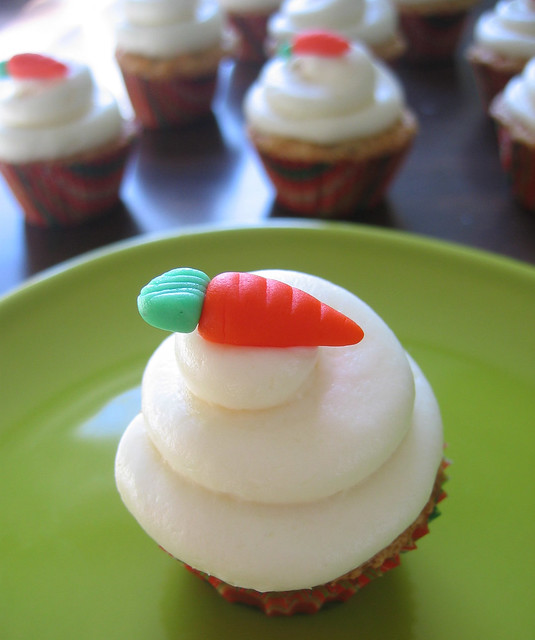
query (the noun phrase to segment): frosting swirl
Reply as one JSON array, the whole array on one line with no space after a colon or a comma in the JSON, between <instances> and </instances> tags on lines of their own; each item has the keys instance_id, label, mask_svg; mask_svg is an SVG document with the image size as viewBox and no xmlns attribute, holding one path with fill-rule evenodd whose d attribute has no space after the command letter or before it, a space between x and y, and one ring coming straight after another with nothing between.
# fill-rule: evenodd
<instances>
[{"instance_id":1,"label":"frosting swirl","mask_svg":"<svg viewBox=\"0 0 535 640\"><path fill-rule=\"evenodd\" d=\"M209 379L201 398L188 371L185 376L180 363L183 336L169 336L156 351L147 365L142 384L142 413L130 424L120 443L116 460L116 481L125 504L149 534L172 555L231 584L263 591L307 588L337 578L373 556L413 522L429 498L442 453L442 426L434 395L416 364L410 359L386 324L362 301L345 290L319 278L293 272L276 271L259 273L289 283L325 301L362 325L365 338L356 346L297 349L287 357L277 350L217 345L216 359L230 354L231 360L217 371L242 381L249 375L267 399L263 409L249 408L246 391L233 395L235 405L230 409L209 395L214 383ZM297 366L302 379L285 398L265 388L274 370L272 359L283 369ZM194 336L188 346L200 359L211 356Z\"/></svg>"},{"instance_id":2,"label":"frosting swirl","mask_svg":"<svg viewBox=\"0 0 535 640\"><path fill-rule=\"evenodd\" d=\"M296 55L288 59L278 57L269 61L245 97L244 110L247 122L254 128L266 133L316 143L333 143L344 140L372 135L386 129L397 121L403 112L404 98L401 85L390 71L381 62L373 60L362 45L353 42L348 53L340 57L327 57L308 55Z\"/></svg>"},{"instance_id":3,"label":"frosting swirl","mask_svg":"<svg viewBox=\"0 0 535 640\"><path fill-rule=\"evenodd\" d=\"M500 54L510 57L529 58L535 55L535 4L530 0L500 0L493 9L482 14L476 24L474 31L474 38L476 43L481 44Z\"/></svg>"},{"instance_id":4,"label":"frosting swirl","mask_svg":"<svg viewBox=\"0 0 535 640\"><path fill-rule=\"evenodd\" d=\"M303 0L285 0L282 4L279 11L272 16L268 22L268 35L278 45L288 41L301 31L311 29L325 29L334 31L349 40L357 40L363 42L369 46L385 43L395 36L397 29L397 12L391 0L317 0L310 2Z\"/></svg>"},{"instance_id":5,"label":"frosting swirl","mask_svg":"<svg viewBox=\"0 0 535 640\"><path fill-rule=\"evenodd\" d=\"M117 7L117 19L115 25L115 34L117 46L126 52L156 58L163 58L205 50L221 42L222 26L222 15L216 0L122 0Z\"/></svg>"},{"instance_id":6,"label":"frosting swirl","mask_svg":"<svg viewBox=\"0 0 535 640\"><path fill-rule=\"evenodd\" d=\"M120 135L122 128L122 121L116 101L110 93L96 86L89 68L81 63L70 62L67 66L69 71L65 77L46 80L8 77L0 79L0 159L12 162L24 162L43 159L53 159L82 152L109 142Z\"/></svg>"},{"instance_id":7,"label":"frosting swirl","mask_svg":"<svg viewBox=\"0 0 535 640\"><path fill-rule=\"evenodd\" d=\"M532 58L524 68L523 72L509 81L503 92L503 101L511 115L535 134L535 58Z\"/></svg>"}]
</instances>

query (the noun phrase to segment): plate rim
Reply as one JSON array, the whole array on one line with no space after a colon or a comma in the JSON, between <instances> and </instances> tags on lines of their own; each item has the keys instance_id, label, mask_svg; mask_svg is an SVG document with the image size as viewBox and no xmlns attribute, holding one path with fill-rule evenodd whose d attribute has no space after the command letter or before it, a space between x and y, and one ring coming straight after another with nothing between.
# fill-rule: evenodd
<instances>
[{"instance_id":1,"label":"plate rim","mask_svg":"<svg viewBox=\"0 0 535 640\"><path fill-rule=\"evenodd\" d=\"M189 236L213 235L214 233L257 232L301 229L316 232L340 232L364 238L390 242L419 251L425 251L451 259L464 260L465 262L508 273L514 276L532 280L535 287L535 265L512 257L492 252L486 249L464 245L458 242L438 238L400 229L376 226L359 223L331 221L304 221L292 219L287 221L269 221L261 224L193 225L177 229L141 234L133 237L122 239L69 258L29 276L24 281L0 295L0 309L8 302L31 289L75 269L82 268L87 264L124 251L134 250L139 247Z\"/></svg>"}]
</instances>

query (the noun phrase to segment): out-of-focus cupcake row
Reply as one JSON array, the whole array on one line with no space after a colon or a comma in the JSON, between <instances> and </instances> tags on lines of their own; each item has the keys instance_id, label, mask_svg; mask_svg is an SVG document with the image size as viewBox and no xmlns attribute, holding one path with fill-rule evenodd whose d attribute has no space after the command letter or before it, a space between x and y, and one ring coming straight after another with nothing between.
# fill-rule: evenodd
<instances>
[{"instance_id":1,"label":"out-of-focus cupcake row","mask_svg":"<svg viewBox=\"0 0 535 640\"><path fill-rule=\"evenodd\" d=\"M124 0L114 6L115 55L136 120L125 123L112 96L96 84L85 64L21 52L0 67L0 168L31 223L43 226L73 225L106 212L117 202L123 171L137 130L185 127L211 113L221 59L229 56L258 65L259 74L245 96L243 111L247 134L274 186L277 202L294 214L315 217L345 217L380 203L419 131L417 117L406 103L403 87L391 63L402 56L413 62L431 64L453 59L473 0L283 0ZM478 19L467 54L481 91L483 108L496 120L503 167L512 174L513 197L525 208L535 209L535 195L531 194L535 161L535 63L526 64L535 54L535 2L531 0L501 0Z\"/></svg>"}]
</instances>

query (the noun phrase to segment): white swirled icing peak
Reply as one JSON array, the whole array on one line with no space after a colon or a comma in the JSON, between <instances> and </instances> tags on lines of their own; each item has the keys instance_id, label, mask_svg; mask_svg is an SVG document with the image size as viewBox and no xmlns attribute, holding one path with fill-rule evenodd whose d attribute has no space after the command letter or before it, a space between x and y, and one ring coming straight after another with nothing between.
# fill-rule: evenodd
<instances>
[{"instance_id":1,"label":"white swirled icing peak","mask_svg":"<svg viewBox=\"0 0 535 640\"><path fill-rule=\"evenodd\" d=\"M289 40L294 36L304 30L321 28L335 31L349 40L357 40L365 43L370 46L384 43L395 36L397 28L397 14L394 4L389 0L315 0L311 3L304 0L286 0L281 6L279 11L272 16L268 23L268 35L276 43L281 43Z\"/></svg>"},{"instance_id":2,"label":"white swirled icing peak","mask_svg":"<svg viewBox=\"0 0 535 640\"><path fill-rule=\"evenodd\" d=\"M475 25L474 32L474 39L477 44L481 44L498 53L510 57L529 58L535 55L535 3L531 0L500 0L493 9L482 14Z\"/></svg>"},{"instance_id":3,"label":"white swirled icing peak","mask_svg":"<svg viewBox=\"0 0 535 640\"><path fill-rule=\"evenodd\" d=\"M222 30L222 16L220 8L216 0L121 0L116 7L115 34L117 46L125 52L153 58L164 58L208 49L220 43Z\"/></svg>"},{"instance_id":4,"label":"white swirled icing peak","mask_svg":"<svg viewBox=\"0 0 535 640\"><path fill-rule=\"evenodd\" d=\"M66 77L50 79L23 79L15 77L0 78L0 159L12 162L25 162L43 159L53 159L79 153L106 144L121 134L122 120L114 97L107 91L95 85L92 74L86 65L68 61Z\"/></svg>"},{"instance_id":5,"label":"white swirled icing peak","mask_svg":"<svg viewBox=\"0 0 535 640\"><path fill-rule=\"evenodd\" d=\"M348 53L337 57L325 57L318 55L293 55L289 57L276 57L267 62L258 79L251 87L244 100L244 110L247 122L255 129L266 133L315 143L326 144L371 135L385 130L399 119L404 107L404 97L401 85L388 68L378 61L373 59L362 45L353 42Z\"/></svg>"},{"instance_id":6,"label":"white swirled icing peak","mask_svg":"<svg viewBox=\"0 0 535 640\"><path fill-rule=\"evenodd\" d=\"M513 118L522 124L535 135L535 58L532 58L524 68L523 72L509 81L503 92L503 101Z\"/></svg>"}]
</instances>

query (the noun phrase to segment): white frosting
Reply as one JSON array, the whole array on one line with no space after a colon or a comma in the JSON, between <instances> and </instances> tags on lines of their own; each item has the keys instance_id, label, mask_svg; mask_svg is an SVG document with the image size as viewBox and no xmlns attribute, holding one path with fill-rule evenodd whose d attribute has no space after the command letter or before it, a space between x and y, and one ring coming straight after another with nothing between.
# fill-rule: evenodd
<instances>
[{"instance_id":1,"label":"white frosting","mask_svg":"<svg viewBox=\"0 0 535 640\"><path fill-rule=\"evenodd\" d=\"M501 0L496 5L493 10L483 13L476 23L474 31L474 39L476 43L481 44L500 54L511 57L529 58L535 55L535 3L531 0Z\"/></svg>"},{"instance_id":2,"label":"white frosting","mask_svg":"<svg viewBox=\"0 0 535 640\"><path fill-rule=\"evenodd\" d=\"M359 345L298 350L281 360L281 369L302 359L303 382L283 402L267 391L269 409L230 409L196 397L188 387L192 378L176 363L181 341L170 335L152 356L142 380L142 411L124 433L116 456L116 482L124 503L147 532L172 555L193 566L233 584L262 591L306 588L337 578L374 556L415 520L429 498L442 454L442 429L439 411L431 387L383 321L362 301L345 290L314 276L278 271L260 273L288 282L318 297L357 321L365 332ZM244 378L242 367L261 388L272 376L272 354L244 347L221 346L236 360L223 367L223 374ZM194 351L199 341L194 337L189 347ZM208 373L208 389L214 384ZM202 346L201 355L211 355Z\"/></svg>"},{"instance_id":3,"label":"white frosting","mask_svg":"<svg viewBox=\"0 0 535 640\"><path fill-rule=\"evenodd\" d=\"M115 34L117 46L127 52L155 58L165 58L187 53L202 51L220 43L222 31L222 14L216 0L122 0L117 7L117 19L115 25Z\"/></svg>"},{"instance_id":4,"label":"white frosting","mask_svg":"<svg viewBox=\"0 0 535 640\"><path fill-rule=\"evenodd\" d=\"M22 80L9 77L0 79L0 159L11 162L25 162L44 159L55 159L95 148L119 137L122 127L122 121L116 101L110 93L96 86L89 69L84 65L70 61L68 75L64 78L49 80Z\"/></svg>"},{"instance_id":5,"label":"white frosting","mask_svg":"<svg viewBox=\"0 0 535 640\"><path fill-rule=\"evenodd\" d=\"M397 14L394 4L389 0L286 0L282 4L279 11L271 17L268 23L268 33L275 43L281 44L288 41L298 33L304 30L320 28L335 31L347 39L361 41L370 46L382 44L394 37L397 31Z\"/></svg>"},{"instance_id":6,"label":"white frosting","mask_svg":"<svg viewBox=\"0 0 535 640\"><path fill-rule=\"evenodd\" d=\"M509 81L504 90L503 95L504 102L512 116L535 134L535 58L532 58L529 63L525 66L522 73Z\"/></svg>"},{"instance_id":7,"label":"white frosting","mask_svg":"<svg viewBox=\"0 0 535 640\"><path fill-rule=\"evenodd\" d=\"M267 62L257 80L250 88L244 100L244 111L247 122L256 130L266 133L314 143L327 144L375 134L384 131L400 118L404 107L404 97L402 87L391 71L380 62L372 59L363 46L353 43L349 53L341 57L323 57L299 55L287 59L280 57L274 58Z\"/></svg>"},{"instance_id":8,"label":"white frosting","mask_svg":"<svg viewBox=\"0 0 535 640\"><path fill-rule=\"evenodd\" d=\"M245 13L264 12L273 12L277 10L281 4L281 0L219 0L220 6L226 11L236 11Z\"/></svg>"}]
</instances>

